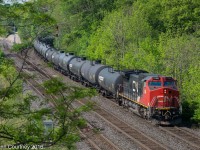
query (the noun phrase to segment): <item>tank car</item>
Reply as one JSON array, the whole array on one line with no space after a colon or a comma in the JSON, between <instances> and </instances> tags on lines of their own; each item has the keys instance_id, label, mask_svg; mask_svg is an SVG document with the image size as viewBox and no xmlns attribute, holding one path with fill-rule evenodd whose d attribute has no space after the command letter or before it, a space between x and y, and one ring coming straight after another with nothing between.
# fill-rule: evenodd
<instances>
[{"instance_id":1,"label":"tank car","mask_svg":"<svg viewBox=\"0 0 200 150\"><path fill-rule=\"evenodd\" d=\"M82 79L82 84L86 86L89 86L97 88L99 87L98 84L98 76L101 70L108 67L109 66L107 66L100 64L101 61L100 60L94 61L89 61L87 60L83 65L81 68L81 74L84 79L83 81Z\"/></svg>"},{"instance_id":2,"label":"tank car","mask_svg":"<svg viewBox=\"0 0 200 150\"><path fill-rule=\"evenodd\" d=\"M48 50L49 47L45 44L37 40L34 41L34 46L38 54L40 54L40 57L41 55L44 59L44 54L43 56L44 51Z\"/></svg>"},{"instance_id":3,"label":"tank car","mask_svg":"<svg viewBox=\"0 0 200 150\"><path fill-rule=\"evenodd\" d=\"M100 61L101 60L96 60L98 61L93 61L91 68L89 69L88 76L86 78L93 87L99 88L98 78L99 74L103 69L108 68L110 67L101 64Z\"/></svg>"},{"instance_id":4,"label":"tank car","mask_svg":"<svg viewBox=\"0 0 200 150\"><path fill-rule=\"evenodd\" d=\"M82 77L86 80L82 80L82 84L86 86L89 86L90 84L88 80L89 75L89 71L92 66L92 61L86 60L84 64L82 66L80 72L81 70L81 73Z\"/></svg>"},{"instance_id":5,"label":"tank car","mask_svg":"<svg viewBox=\"0 0 200 150\"><path fill-rule=\"evenodd\" d=\"M78 81L82 81L81 69L84 63L86 63L86 59L85 57L81 58L82 57L76 57L72 59L69 63L69 69L72 74L70 76L72 79Z\"/></svg>"},{"instance_id":6,"label":"tank car","mask_svg":"<svg viewBox=\"0 0 200 150\"><path fill-rule=\"evenodd\" d=\"M47 61L52 62L52 55L55 53L57 53L57 50L53 48L51 48L47 50L45 54L45 57Z\"/></svg>"},{"instance_id":7,"label":"tank car","mask_svg":"<svg viewBox=\"0 0 200 150\"><path fill-rule=\"evenodd\" d=\"M61 69L60 68L59 63L59 57L61 57L61 55L65 55L64 52L65 51L57 51L57 52L52 54L52 63L54 64L54 68L57 70Z\"/></svg>"},{"instance_id":8,"label":"tank car","mask_svg":"<svg viewBox=\"0 0 200 150\"><path fill-rule=\"evenodd\" d=\"M116 94L118 89L118 86L122 84L123 82L123 78L119 71L114 71L113 68L105 68L101 70L98 76L98 82L100 87L101 87L100 91L102 94L103 95L107 97L113 97L111 96L115 97Z\"/></svg>"},{"instance_id":9,"label":"tank car","mask_svg":"<svg viewBox=\"0 0 200 150\"><path fill-rule=\"evenodd\" d=\"M36 51L38 52L41 45L40 45L38 40L35 40L33 44Z\"/></svg>"},{"instance_id":10,"label":"tank car","mask_svg":"<svg viewBox=\"0 0 200 150\"><path fill-rule=\"evenodd\" d=\"M66 54L59 57L59 65L61 68L61 72L66 75L70 75L70 73L71 73L69 68L69 64L72 59L76 58L76 56L72 53L66 53Z\"/></svg>"}]
</instances>

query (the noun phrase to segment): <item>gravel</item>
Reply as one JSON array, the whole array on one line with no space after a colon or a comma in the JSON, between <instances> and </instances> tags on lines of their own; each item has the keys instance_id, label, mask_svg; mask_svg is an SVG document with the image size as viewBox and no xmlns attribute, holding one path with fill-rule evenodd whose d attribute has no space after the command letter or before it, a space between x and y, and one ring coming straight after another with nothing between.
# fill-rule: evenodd
<instances>
[{"instance_id":1,"label":"gravel","mask_svg":"<svg viewBox=\"0 0 200 150\"><path fill-rule=\"evenodd\" d=\"M91 149L88 144L83 141L79 141L81 142L77 142L76 145L77 150L90 150Z\"/></svg>"},{"instance_id":2,"label":"gravel","mask_svg":"<svg viewBox=\"0 0 200 150\"><path fill-rule=\"evenodd\" d=\"M92 112L86 112L88 113L83 113L82 115L88 122L92 127L98 131L100 131L105 137L111 141L118 147L121 149L126 150L135 150L139 149L131 140L121 133L115 129L109 124L99 117L96 113ZM74 103L73 106L77 107L80 105L78 105Z\"/></svg>"},{"instance_id":3,"label":"gravel","mask_svg":"<svg viewBox=\"0 0 200 150\"><path fill-rule=\"evenodd\" d=\"M190 128L184 127L182 128L188 131L196 136L198 136L200 139L200 129L198 128Z\"/></svg>"}]
</instances>

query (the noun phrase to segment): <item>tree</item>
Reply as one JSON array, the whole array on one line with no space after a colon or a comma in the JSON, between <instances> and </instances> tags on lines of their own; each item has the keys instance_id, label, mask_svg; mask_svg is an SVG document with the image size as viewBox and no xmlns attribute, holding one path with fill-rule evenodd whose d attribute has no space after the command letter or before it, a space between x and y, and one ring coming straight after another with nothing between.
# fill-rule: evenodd
<instances>
[{"instance_id":1,"label":"tree","mask_svg":"<svg viewBox=\"0 0 200 150\"><path fill-rule=\"evenodd\" d=\"M10 89L10 85L14 79L15 80L18 73L15 70L10 61L3 58L1 58L1 63L0 67L1 73L1 80L3 83L0 92L0 121L1 119L0 128L0 138L3 143L0 144L6 145L11 144L17 145L24 144L35 144L42 145L48 147L60 143L65 143L68 148L72 148L75 141L79 140L77 127L85 127L85 121L79 116L83 111L87 111L91 109L90 105L83 106L76 109L71 108L71 103L76 99L82 98L86 96L92 96L95 92L88 89L83 89L75 87L68 87L57 78L53 78L50 80L45 82L43 86L46 90L46 94L52 94L55 99L51 99L41 100L37 97L29 93L23 93L22 79L17 79ZM53 120L53 127L49 129L44 127L45 120ZM34 103L41 107L35 109ZM53 107L48 106L49 103L54 103ZM5 93L9 87L9 91L6 96Z\"/></svg>"},{"instance_id":2,"label":"tree","mask_svg":"<svg viewBox=\"0 0 200 150\"><path fill-rule=\"evenodd\" d=\"M86 96L90 97L95 93L94 90L84 89L73 87L68 87L59 80L55 78L45 82L43 86L48 94L52 94L54 98L57 97L56 102L52 108L47 105L54 100L49 98L42 101L30 93L23 92L23 79L33 77L24 73L16 71L11 60L8 60L1 55L0 66L0 78L1 82L0 95L0 145L7 145L34 144L43 145L47 147L60 143L65 144L69 149L73 147L74 142L78 141L78 132L77 128L85 126L85 121L80 116L81 112L91 109L91 104L75 109L70 106L73 100L82 98ZM45 9L44 8L44 1L29 2L24 4L14 4L11 6L0 6L8 11L2 11L3 16L1 22L5 20L14 22L23 40L26 40L31 43L36 38L54 32L54 27L56 24L55 19L52 18L50 14L51 8L46 8L46 6L52 6L51 0L45 2ZM13 47L19 50L27 50L30 45L23 44L23 45ZM51 123L53 121L52 128L48 128L44 123ZM33 108L34 103L38 103L39 108ZM25 52L25 59L27 58L26 51ZM51 122L44 122L48 120ZM4 25L8 27L8 24Z\"/></svg>"}]
</instances>

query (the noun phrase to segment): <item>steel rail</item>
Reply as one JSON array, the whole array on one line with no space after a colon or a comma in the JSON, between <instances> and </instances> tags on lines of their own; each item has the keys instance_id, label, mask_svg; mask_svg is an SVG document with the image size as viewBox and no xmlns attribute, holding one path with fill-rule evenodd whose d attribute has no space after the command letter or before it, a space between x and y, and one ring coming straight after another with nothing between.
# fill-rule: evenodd
<instances>
[{"instance_id":1,"label":"steel rail","mask_svg":"<svg viewBox=\"0 0 200 150\"><path fill-rule=\"evenodd\" d=\"M160 129L165 132L168 133L173 136L186 143L190 145L192 149L199 150L200 150L200 138L197 136L196 136L193 134L187 131L175 126L176 127L163 127L159 126Z\"/></svg>"}]
</instances>

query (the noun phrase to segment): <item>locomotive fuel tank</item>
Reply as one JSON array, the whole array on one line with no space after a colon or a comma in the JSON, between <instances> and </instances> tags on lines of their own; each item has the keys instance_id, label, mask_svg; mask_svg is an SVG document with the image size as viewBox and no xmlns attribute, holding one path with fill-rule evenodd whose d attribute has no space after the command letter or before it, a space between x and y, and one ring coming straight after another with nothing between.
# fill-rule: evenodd
<instances>
[{"instance_id":1,"label":"locomotive fuel tank","mask_svg":"<svg viewBox=\"0 0 200 150\"><path fill-rule=\"evenodd\" d=\"M117 92L118 87L120 84L121 86L123 82L123 78L122 75L118 72L112 70L112 68L103 68L105 69L101 70L98 76L98 81L99 85L108 91L113 93L116 94Z\"/></svg>"},{"instance_id":2,"label":"locomotive fuel tank","mask_svg":"<svg viewBox=\"0 0 200 150\"><path fill-rule=\"evenodd\" d=\"M81 68L86 61L84 58L76 57L78 58L74 58L70 61L69 66L69 70L75 75L80 78L82 77L81 72Z\"/></svg>"},{"instance_id":3,"label":"locomotive fuel tank","mask_svg":"<svg viewBox=\"0 0 200 150\"><path fill-rule=\"evenodd\" d=\"M64 70L68 72L69 72L69 65L70 61L74 58L76 58L76 56L71 53L66 53L65 55L61 55L59 58L59 66Z\"/></svg>"}]
</instances>

